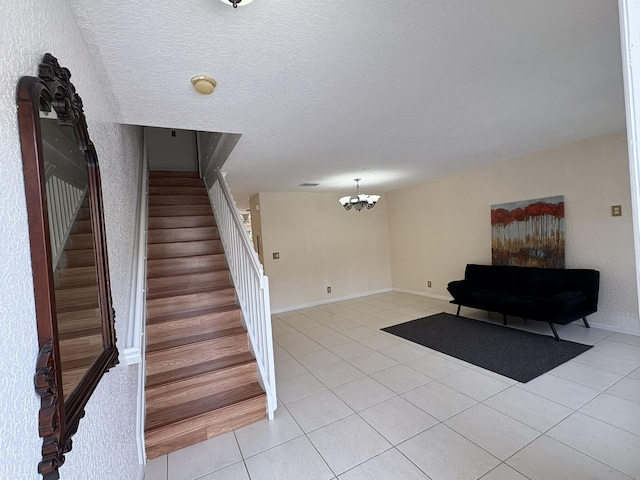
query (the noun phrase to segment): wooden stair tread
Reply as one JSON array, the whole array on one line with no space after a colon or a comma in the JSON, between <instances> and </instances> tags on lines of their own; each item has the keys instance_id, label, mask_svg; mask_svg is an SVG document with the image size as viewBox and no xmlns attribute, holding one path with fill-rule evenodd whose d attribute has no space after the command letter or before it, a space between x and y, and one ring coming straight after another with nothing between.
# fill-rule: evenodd
<instances>
[{"instance_id":1,"label":"wooden stair tread","mask_svg":"<svg viewBox=\"0 0 640 480\"><path fill-rule=\"evenodd\" d=\"M200 176L198 172L190 171L176 171L154 170L149 170L149 177L152 178L168 177L171 178L196 178L200 180Z\"/></svg>"},{"instance_id":2,"label":"wooden stair tread","mask_svg":"<svg viewBox=\"0 0 640 480\"><path fill-rule=\"evenodd\" d=\"M173 216L164 216L150 217L148 220L148 229L161 230L161 229L180 228L205 227L216 227L215 219L211 213L207 215L195 215Z\"/></svg>"},{"instance_id":3,"label":"wooden stair tread","mask_svg":"<svg viewBox=\"0 0 640 480\"><path fill-rule=\"evenodd\" d=\"M240 307L234 304L232 305L227 305L196 310L180 310L170 314L164 315L152 316L147 316L147 325L152 325L181 319L185 319L198 316L235 311L240 311Z\"/></svg>"},{"instance_id":4,"label":"wooden stair tread","mask_svg":"<svg viewBox=\"0 0 640 480\"><path fill-rule=\"evenodd\" d=\"M246 330L241 326L240 327L236 327L204 333L181 337L181 338L168 341L164 341L156 343L150 342L148 338L146 351L150 353L163 350L174 347L181 346L227 336L239 334L245 334Z\"/></svg>"},{"instance_id":5,"label":"wooden stair tread","mask_svg":"<svg viewBox=\"0 0 640 480\"><path fill-rule=\"evenodd\" d=\"M235 290L232 285L228 284L228 285L213 286L209 285L196 285L192 288L185 291L181 286L175 287L180 290L170 291L165 291L155 294L147 294L147 300L154 300L181 297L196 294L221 292L227 290Z\"/></svg>"},{"instance_id":6,"label":"wooden stair tread","mask_svg":"<svg viewBox=\"0 0 640 480\"><path fill-rule=\"evenodd\" d=\"M266 395L258 383L256 382L250 384L221 392L217 394L190 401L178 406L174 406L146 416L145 433L164 426L191 418L197 417L203 414L223 408L250 399Z\"/></svg>"},{"instance_id":7,"label":"wooden stair tread","mask_svg":"<svg viewBox=\"0 0 640 480\"><path fill-rule=\"evenodd\" d=\"M155 273L147 276L148 279L161 279L176 278L177 281L181 277L192 275L205 274L226 272L230 272L229 268L228 266L214 267L206 267L206 266L201 269L196 271L186 268L182 272L180 265L176 265L169 273ZM171 259L183 258L185 257L174 257ZM160 260L172 260L170 259L157 259Z\"/></svg>"},{"instance_id":8,"label":"wooden stair tread","mask_svg":"<svg viewBox=\"0 0 640 480\"><path fill-rule=\"evenodd\" d=\"M149 217L180 216L197 216L212 215L212 211L211 207L208 203L207 205L165 205L161 206L155 205L150 205L148 208L148 213Z\"/></svg>"},{"instance_id":9,"label":"wooden stair tread","mask_svg":"<svg viewBox=\"0 0 640 480\"><path fill-rule=\"evenodd\" d=\"M196 273L214 269L229 268L224 253L215 253L206 255L195 255L187 257L178 257L151 259L147 258L147 274L148 278L164 276L173 274L178 268L182 274L190 273Z\"/></svg>"},{"instance_id":10,"label":"wooden stair tread","mask_svg":"<svg viewBox=\"0 0 640 480\"><path fill-rule=\"evenodd\" d=\"M148 228L148 244L167 243L172 243L190 241L213 240L220 240L220 236L216 226L206 226L202 227L155 228Z\"/></svg>"},{"instance_id":11,"label":"wooden stair tread","mask_svg":"<svg viewBox=\"0 0 640 480\"><path fill-rule=\"evenodd\" d=\"M217 359L196 364L192 366L176 369L153 375L148 375L146 381L146 388L152 388L166 383L170 383L188 378L210 372L227 368L232 366L256 361L249 351L227 356Z\"/></svg>"}]
</instances>

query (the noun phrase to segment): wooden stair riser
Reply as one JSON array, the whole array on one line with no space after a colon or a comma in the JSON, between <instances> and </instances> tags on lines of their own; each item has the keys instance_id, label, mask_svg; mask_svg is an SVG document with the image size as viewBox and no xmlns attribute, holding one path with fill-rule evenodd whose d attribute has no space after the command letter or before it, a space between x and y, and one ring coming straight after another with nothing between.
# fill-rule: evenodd
<instances>
[{"instance_id":1,"label":"wooden stair riser","mask_svg":"<svg viewBox=\"0 0 640 480\"><path fill-rule=\"evenodd\" d=\"M147 255L149 259L171 258L193 256L198 256L225 253L220 239L215 240L210 240L185 242L149 244L147 248Z\"/></svg>"},{"instance_id":2,"label":"wooden stair riser","mask_svg":"<svg viewBox=\"0 0 640 480\"><path fill-rule=\"evenodd\" d=\"M84 286L97 285L96 269L94 265L84 267L70 268L63 269L59 268L54 272L54 282L57 288L61 289L66 288L80 287Z\"/></svg>"},{"instance_id":3,"label":"wooden stair riser","mask_svg":"<svg viewBox=\"0 0 640 480\"><path fill-rule=\"evenodd\" d=\"M206 440L267 418L266 409L266 394L246 400L242 402L173 424L162 427L145 432L145 441L147 458L151 459Z\"/></svg>"},{"instance_id":4,"label":"wooden stair riser","mask_svg":"<svg viewBox=\"0 0 640 480\"><path fill-rule=\"evenodd\" d=\"M200 315L155 323L152 323L154 319L149 319L146 330L147 345L152 345L186 337L195 332L206 334L226 330L231 328L242 327L241 315L239 309L232 310Z\"/></svg>"},{"instance_id":5,"label":"wooden stair riser","mask_svg":"<svg viewBox=\"0 0 640 480\"><path fill-rule=\"evenodd\" d=\"M147 240L149 244L164 243L186 242L189 241L216 240L220 239L219 233L217 227L213 226L207 227L177 228L149 229L148 232L148 236ZM174 217L165 217L169 219Z\"/></svg>"},{"instance_id":6,"label":"wooden stair riser","mask_svg":"<svg viewBox=\"0 0 640 480\"><path fill-rule=\"evenodd\" d=\"M95 265L95 257L93 249L85 249L81 250L71 250L63 252L58 263L58 268L70 268L83 267Z\"/></svg>"},{"instance_id":7,"label":"wooden stair riser","mask_svg":"<svg viewBox=\"0 0 640 480\"><path fill-rule=\"evenodd\" d=\"M205 194L198 195L150 195L148 198L148 206L163 206L178 205L182 206L201 205L210 205L209 197Z\"/></svg>"},{"instance_id":8,"label":"wooden stair riser","mask_svg":"<svg viewBox=\"0 0 640 480\"><path fill-rule=\"evenodd\" d=\"M149 170L149 179L166 178L171 179L186 178L195 179L202 183L199 173L194 171L180 171L158 170Z\"/></svg>"},{"instance_id":9,"label":"wooden stair riser","mask_svg":"<svg viewBox=\"0 0 640 480\"><path fill-rule=\"evenodd\" d=\"M228 270L221 270L212 272L194 273L183 275L178 275L170 277L149 278L147 284L147 296L150 298L161 296L168 294L174 295L181 294L185 294L210 288L225 286L231 286L231 278Z\"/></svg>"},{"instance_id":10,"label":"wooden stair riser","mask_svg":"<svg viewBox=\"0 0 640 480\"><path fill-rule=\"evenodd\" d=\"M148 215L151 219L153 217L174 216L197 216L212 215L212 211L211 207L208 203L207 205L174 205L152 206L148 206Z\"/></svg>"},{"instance_id":11,"label":"wooden stair riser","mask_svg":"<svg viewBox=\"0 0 640 480\"><path fill-rule=\"evenodd\" d=\"M98 288L96 284L91 286L70 288L68 289L59 289L55 291L56 299L56 311L60 313L77 310L85 310L98 307Z\"/></svg>"},{"instance_id":12,"label":"wooden stair riser","mask_svg":"<svg viewBox=\"0 0 640 480\"><path fill-rule=\"evenodd\" d=\"M76 249L94 249L93 239L93 235L90 233L73 233L70 234L64 247L65 250Z\"/></svg>"},{"instance_id":13,"label":"wooden stair riser","mask_svg":"<svg viewBox=\"0 0 640 480\"><path fill-rule=\"evenodd\" d=\"M174 407L187 402L219 393L226 390L230 390L257 381L255 361L245 364L237 365L218 371L211 372L168 384L145 389L147 415L153 415L164 409Z\"/></svg>"},{"instance_id":14,"label":"wooden stair riser","mask_svg":"<svg viewBox=\"0 0 640 480\"><path fill-rule=\"evenodd\" d=\"M215 227L215 220L212 214L207 215L189 216L168 216L150 217L148 220L148 227L149 231L157 229L189 228L206 227Z\"/></svg>"},{"instance_id":15,"label":"wooden stair riser","mask_svg":"<svg viewBox=\"0 0 640 480\"><path fill-rule=\"evenodd\" d=\"M90 220L77 220L73 225L71 229L71 233L77 233L82 234L91 233L92 231L92 225Z\"/></svg>"},{"instance_id":16,"label":"wooden stair riser","mask_svg":"<svg viewBox=\"0 0 640 480\"><path fill-rule=\"evenodd\" d=\"M159 259L147 259L147 277L151 278L174 275L178 271L182 274L195 273L214 270L226 269L228 265L224 254L214 254L210 255Z\"/></svg>"},{"instance_id":17,"label":"wooden stair riser","mask_svg":"<svg viewBox=\"0 0 640 480\"><path fill-rule=\"evenodd\" d=\"M150 185L148 189L149 197L183 195L194 195L198 196L201 195L208 196L207 191L202 180L199 185L173 185L175 184L167 185Z\"/></svg>"},{"instance_id":18,"label":"wooden stair riser","mask_svg":"<svg viewBox=\"0 0 640 480\"><path fill-rule=\"evenodd\" d=\"M154 375L176 369L188 367L203 362L214 360L228 356L248 351L248 341L246 333L217 338L205 341L171 348L156 352L148 352L146 356L147 368L147 376Z\"/></svg>"},{"instance_id":19,"label":"wooden stair riser","mask_svg":"<svg viewBox=\"0 0 640 480\"><path fill-rule=\"evenodd\" d=\"M235 290L232 288L210 292L206 292L161 298L147 299L147 316L150 318L165 316L175 311L181 312L202 310L211 308L234 305L236 304Z\"/></svg>"},{"instance_id":20,"label":"wooden stair riser","mask_svg":"<svg viewBox=\"0 0 640 480\"><path fill-rule=\"evenodd\" d=\"M57 312L57 322L59 335L66 334L75 331L102 325L99 308L73 311L67 312Z\"/></svg>"},{"instance_id":21,"label":"wooden stair riser","mask_svg":"<svg viewBox=\"0 0 640 480\"><path fill-rule=\"evenodd\" d=\"M200 188L204 187L204 183L202 179L198 178L178 178L156 177L149 177L149 188L166 186L173 187L193 187Z\"/></svg>"},{"instance_id":22,"label":"wooden stair riser","mask_svg":"<svg viewBox=\"0 0 640 480\"><path fill-rule=\"evenodd\" d=\"M97 358L104 348L102 334L101 333L88 336L68 339L60 341L60 354L61 362L63 363L86 358Z\"/></svg>"}]
</instances>

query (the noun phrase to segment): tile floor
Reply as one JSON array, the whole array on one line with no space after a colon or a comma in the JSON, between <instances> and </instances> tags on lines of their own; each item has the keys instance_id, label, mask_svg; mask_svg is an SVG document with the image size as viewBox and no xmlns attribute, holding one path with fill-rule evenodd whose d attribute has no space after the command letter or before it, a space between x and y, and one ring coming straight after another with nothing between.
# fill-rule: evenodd
<instances>
[{"instance_id":1,"label":"tile floor","mask_svg":"<svg viewBox=\"0 0 640 480\"><path fill-rule=\"evenodd\" d=\"M558 328L561 338L596 345L593 349L525 385L378 330L383 327L444 311L455 312L447 302L398 292L391 292L273 315L278 403L274 422L263 421L148 462L145 480L426 480L493 480L640 479L640 338L574 324ZM518 325L514 326L548 334L548 325L537 322ZM487 320L488 313L463 308L462 314Z\"/></svg>"}]
</instances>

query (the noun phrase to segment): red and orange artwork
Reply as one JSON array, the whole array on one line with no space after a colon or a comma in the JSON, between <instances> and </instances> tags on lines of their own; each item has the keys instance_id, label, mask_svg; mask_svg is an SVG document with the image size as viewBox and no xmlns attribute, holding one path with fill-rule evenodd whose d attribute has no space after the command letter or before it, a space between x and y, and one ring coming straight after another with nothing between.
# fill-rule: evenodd
<instances>
[{"instance_id":1,"label":"red and orange artwork","mask_svg":"<svg viewBox=\"0 0 640 480\"><path fill-rule=\"evenodd\" d=\"M549 268L565 268L565 229L564 196L551 197L496 205L491 205L492 247L492 265L531 266Z\"/></svg>"}]
</instances>

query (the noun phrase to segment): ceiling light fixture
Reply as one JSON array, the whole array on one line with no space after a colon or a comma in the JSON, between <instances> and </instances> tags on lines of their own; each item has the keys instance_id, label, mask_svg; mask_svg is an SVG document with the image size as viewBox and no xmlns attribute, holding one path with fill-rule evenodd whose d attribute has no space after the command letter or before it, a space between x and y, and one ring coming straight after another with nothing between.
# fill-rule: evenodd
<instances>
[{"instance_id":1,"label":"ceiling light fixture","mask_svg":"<svg viewBox=\"0 0 640 480\"><path fill-rule=\"evenodd\" d=\"M237 8L237 6L244 6L248 4L254 0L220 0L224 3L229 5L233 5L233 8Z\"/></svg>"},{"instance_id":2,"label":"ceiling light fixture","mask_svg":"<svg viewBox=\"0 0 640 480\"><path fill-rule=\"evenodd\" d=\"M369 209L373 208L379 199L381 195L371 195L361 194L359 188L359 184L360 178L354 179L355 183L356 181L355 194L351 196L345 196L339 199L339 201L346 210L349 210L354 207L356 211L360 211L365 207Z\"/></svg>"},{"instance_id":3,"label":"ceiling light fixture","mask_svg":"<svg viewBox=\"0 0 640 480\"><path fill-rule=\"evenodd\" d=\"M199 76L194 76L191 80L192 83L197 92L204 95L208 95L212 94L217 84L216 80L210 77L203 75L197 75Z\"/></svg>"}]
</instances>

